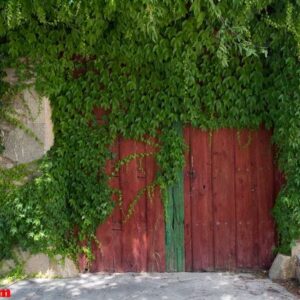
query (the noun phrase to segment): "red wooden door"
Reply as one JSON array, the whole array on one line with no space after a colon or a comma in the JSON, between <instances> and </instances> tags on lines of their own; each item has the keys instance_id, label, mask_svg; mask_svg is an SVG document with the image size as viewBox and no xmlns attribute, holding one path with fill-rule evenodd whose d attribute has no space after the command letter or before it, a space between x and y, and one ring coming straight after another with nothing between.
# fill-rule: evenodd
<instances>
[{"instance_id":1,"label":"red wooden door","mask_svg":"<svg viewBox=\"0 0 300 300\"><path fill-rule=\"evenodd\" d=\"M184 134L189 150L186 154L186 165L184 171L184 233L185 271L250 269L269 267L273 257L272 250L275 244L275 228L271 213L278 190L278 181L273 163L273 153L271 143L271 133L263 129L255 131L244 130L240 132L234 130L224 129L211 133L186 127ZM111 180L111 186L122 189L123 199L121 207L117 205L111 217L99 227L96 234L101 246L94 245L95 260L92 264L91 271L122 272L156 271L161 272L166 271L166 261L165 232L166 228L160 193L157 188L152 196L145 193L137 203L131 217L125 221L129 206L138 191L153 181L157 168L152 155L132 160L121 168ZM151 146L121 138L112 149L116 156L116 161L134 153L153 153ZM110 161L107 168L108 174L112 171L115 161Z\"/></svg>"},{"instance_id":2,"label":"red wooden door","mask_svg":"<svg viewBox=\"0 0 300 300\"><path fill-rule=\"evenodd\" d=\"M269 266L273 259L272 249L275 244L275 228L271 213L275 198L275 169L273 165L273 153L271 143L271 133L265 130L251 131L244 130L239 133L235 130L222 129L211 134L195 129L187 129L185 134L190 149L185 174L185 243L186 271L216 270L221 269L228 270L254 268L265 268Z\"/></svg>"}]
</instances>

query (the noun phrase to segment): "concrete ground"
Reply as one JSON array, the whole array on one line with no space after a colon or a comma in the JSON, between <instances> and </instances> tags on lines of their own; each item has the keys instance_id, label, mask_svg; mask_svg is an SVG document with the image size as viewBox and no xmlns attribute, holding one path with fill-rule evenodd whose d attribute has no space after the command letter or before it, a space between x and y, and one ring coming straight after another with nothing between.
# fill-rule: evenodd
<instances>
[{"instance_id":1,"label":"concrete ground","mask_svg":"<svg viewBox=\"0 0 300 300\"><path fill-rule=\"evenodd\" d=\"M282 299L287 300L296 298L281 286L267 279L257 278L251 274L209 273L150 273L134 274L130 273L120 274L99 274L84 274L76 278L64 279L37 279L21 281L14 284L8 287L11 291L11 299L25 299L29 300L40 299L44 300L73 299L78 299L91 300L95 299L108 300L123 300L130 299L153 300L158 299L162 300L193 299L219 299L223 300L240 299L250 300L251 299Z\"/></svg>"}]
</instances>

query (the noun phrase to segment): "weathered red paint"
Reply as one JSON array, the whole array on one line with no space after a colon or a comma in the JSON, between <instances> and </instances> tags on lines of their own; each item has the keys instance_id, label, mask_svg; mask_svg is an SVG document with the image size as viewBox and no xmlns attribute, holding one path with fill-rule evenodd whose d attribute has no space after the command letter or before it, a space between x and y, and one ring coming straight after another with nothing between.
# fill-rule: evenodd
<instances>
[{"instance_id":1,"label":"weathered red paint","mask_svg":"<svg viewBox=\"0 0 300 300\"><path fill-rule=\"evenodd\" d=\"M235 269L236 246L235 244L236 238L236 226L235 222L236 210L235 202L234 179L234 170L233 131L223 129L213 134L212 140L212 193L214 216L214 244L215 266L216 269Z\"/></svg>"},{"instance_id":2,"label":"weathered red paint","mask_svg":"<svg viewBox=\"0 0 300 300\"><path fill-rule=\"evenodd\" d=\"M256 222L257 216L257 204L255 192L255 184L253 176L254 169L251 166L252 161L251 160L252 147L248 143L252 136L250 131L241 131L235 141L234 145L235 147L235 187L236 209L236 229L237 227L236 238L239 241L244 241L241 243L237 243L237 268L250 268L254 266L259 266L257 261L258 255L255 241L257 234L258 223Z\"/></svg>"},{"instance_id":3,"label":"weathered red paint","mask_svg":"<svg viewBox=\"0 0 300 300\"><path fill-rule=\"evenodd\" d=\"M190 131L190 184L191 184L190 189L191 190L190 201L186 198L184 202L191 202L191 219L192 235L191 239L192 247L192 263L191 270L211 270L214 263L214 238L213 215L212 188L212 176L211 172L212 160L211 154L212 144L212 139L209 134L192 128ZM186 220L187 223L188 218Z\"/></svg>"},{"instance_id":4,"label":"weathered red paint","mask_svg":"<svg viewBox=\"0 0 300 300\"><path fill-rule=\"evenodd\" d=\"M244 130L239 133L235 130L223 129L212 133L186 127L184 134L189 150L186 154L186 165L184 171L185 221L185 257L186 271L248 269L269 267L272 259L272 248L275 244L275 228L271 213L275 198L282 180L273 163L272 146L270 142L271 132L261 129L256 131ZM118 205L109 219L98 228L96 235L100 242L101 247L94 246L95 260L92 264L91 271L124 272L156 271L161 272L165 271L165 229L163 208L158 188L152 196L145 193L136 205L132 216L124 223L128 207L138 191L154 180L157 169L153 155L140 159L134 160L122 167L119 173L111 181L111 186L121 188L123 195L122 211ZM123 158L134 153L155 152L154 147L130 140L120 139L113 148L117 158ZM107 169L108 174L113 169L114 161L109 161Z\"/></svg>"},{"instance_id":5,"label":"weathered red paint","mask_svg":"<svg viewBox=\"0 0 300 300\"><path fill-rule=\"evenodd\" d=\"M147 243L146 234L147 230L146 215L146 200L144 194L134 207L134 212L123 226L122 235L122 261L123 271L127 272L132 271L137 272L142 271L146 271L147 267ZM146 183L145 176L145 160L142 158L142 163L135 160L130 161L128 165L123 166L121 169L121 188L123 192L123 207L124 215L123 219L127 216L130 205L138 192L138 191L144 187ZM121 140L120 147L120 157L121 159L133 153L141 153L145 152L145 147L140 143L128 140Z\"/></svg>"},{"instance_id":6,"label":"weathered red paint","mask_svg":"<svg viewBox=\"0 0 300 300\"><path fill-rule=\"evenodd\" d=\"M95 262L92 266L91 271L95 271L100 270L108 272L112 272L115 271L115 265L118 265L118 261L120 256L120 248L122 244L120 239L120 235L118 229L121 225L119 221L120 209L117 205L113 213L106 221L103 225L98 227L96 234L96 236L99 242L99 245L94 245ZM119 159L119 143L116 143L111 150L117 156L113 161L108 161L106 169L107 173L110 174L113 172L114 166L114 162ZM113 188L119 188L120 184L119 174L118 174L112 178L110 183ZM117 201L116 197L114 196L114 201Z\"/></svg>"},{"instance_id":7,"label":"weathered red paint","mask_svg":"<svg viewBox=\"0 0 300 300\"><path fill-rule=\"evenodd\" d=\"M192 251L192 220L191 222L192 208L191 201L186 201L186 199L190 199L191 191L191 184L190 180L191 176L190 169L190 160L189 162L190 157L191 139L191 130L188 128L184 128L184 135L185 141L188 146L188 149L185 154L185 161L187 162L184 169L184 199L185 197L184 206L184 217L185 221L184 228L184 236L185 258L185 271L192 271L192 256L193 258Z\"/></svg>"},{"instance_id":8,"label":"weathered red paint","mask_svg":"<svg viewBox=\"0 0 300 300\"><path fill-rule=\"evenodd\" d=\"M189 141L190 149L190 154L187 171L190 175L186 182L190 181L190 198L185 198L191 203L185 206L190 208L185 212L186 244L186 271L214 270L223 269L227 270L242 269L265 268L270 266L273 257L272 249L275 245L276 238L274 221L271 215L271 210L283 179L274 167L271 140L271 133L263 128L256 131L244 130L238 132L234 130L224 129L216 131L212 135L195 129L190 129Z\"/></svg>"},{"instance_id":9,"label":"weathered red paint","mask_svg":"<svg viewBox=\"0 0 300 300\"><path fill-rule=\"evenodd\" d=\"M164 221L164 216L162 203L159 190L156 188L153 195L144 194L138 201L130 218L126 222L126 217L131 203L138 191L154 180L157 168L153 155L136 159L121 167L120 171L110 180L111 187L122 189L123 199L123 203L121 208L116 204L112 215L97 229L96 236L99 241L100 245L93 244L93 250L95 258L90 268L91 272L103 271L106 272L140 272L144 271L159 272L165 271ZM108 162L106 170L107 174L111 174L117 161L135 153L154 153L155 149L148 145L130 140L120 138L111 150L115 155L115 159ZM80 263L82 271L84 269L85 261L82 257ZM116 194L113 200L117 202L118 198Z\"/></svg>"},{"instance_id":10,"label":"weathered red paint","mask_svg":"<svg viewBox=\"0 0 300 300\"><path fill-rule=\"evenodd\" d=\"M273 206L274 196L274 188L275 184L274 180L273 161L272 148L270 143L266 145L266 140L271 140L271 133L261 129L255 133L257 146L255 154L256 156L256 163L255 167L256 171L257 187L256 196L258 200L258 218L259 230L258 234L259 256L259 266L264 267L268 267L272 259L272 251L270 251L274 245L275 236L274 223L271 214L271 210Z\"/></svg>"},{"instance_id":11,"label":"weathered red paint","mask_svg":"<svg viewBox=\"0 0 300 300\"><path fill-rule=\"evenodd\" d=\"M148 247L147 252L147 271L152 272L164 272L166 267L165 262L165 230L164 215L160 192L157 186L154 191L153 195L146 194L147 202L147 211L146 215L147 221L147 243ZM157 170L157 165L156 167L154 156L148 156L146 159L146 180L147 184L151 184L155 178ZM154 153L155 151L154 147L147 145L146 148L146 152L150 153L150 152Z\"/></svg>"}]
</instances>

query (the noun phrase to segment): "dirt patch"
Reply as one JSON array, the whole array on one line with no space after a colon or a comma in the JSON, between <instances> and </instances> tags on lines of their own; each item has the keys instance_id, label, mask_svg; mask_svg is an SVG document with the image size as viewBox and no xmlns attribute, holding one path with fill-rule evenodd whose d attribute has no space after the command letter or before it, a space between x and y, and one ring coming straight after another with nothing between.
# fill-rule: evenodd
<instances>
[{"instance_id":1,"label":"dirt patch","mask_svg":"<svg viewBox=\"0 0 300 300\"><path fill-rule=\"evenodd\" d=\"M300 285L298 280L296 279L293 279L289 280L284 280L286 281L280 280L275 280L273 281L281 285L287 289L285 290L287 290L295 296L300 299Z\"/></svg>"},{"instance_id":2,"label":"dirt patch","mask_svg":"<svg viewBox=\"0 0 300 300\"><path fill-rule=\"evenodd\" d=\"M288 280L271 280L274 282L282 286L288 291L298 298L300 299L300 284L298 280L296 279L292 279ZM269 279L267 270L262 270L250 271L248 270L244 272L251 274L255 276L255 278L253 276L253 280L256 279ZM242 270L241 273L244 273Z\"/></svg>"}]
</instances>

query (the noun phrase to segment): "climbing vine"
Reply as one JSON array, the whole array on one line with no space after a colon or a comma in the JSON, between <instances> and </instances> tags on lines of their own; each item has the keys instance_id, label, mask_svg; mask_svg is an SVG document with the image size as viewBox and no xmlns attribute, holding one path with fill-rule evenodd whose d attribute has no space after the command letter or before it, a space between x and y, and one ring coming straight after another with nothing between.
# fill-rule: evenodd
<instances>
[{"instance_id":1,"label":"climbing vine","mask_svg":"<svg viewBox=\"0 0 300 300\"><path fill-rule=\"evenodd\" d=\"M16 245L35 251L57 252L74 255L80 253L80 242L91 239L98 225L109 216L113 208L112 195L116 193L109 185L109 176L106 172L106 161L112 158L111 147L119 136L144 141L156 140L158 150L155 155L159 170L154 182L140 193L152 191L156 185L164 189L176 180L177 170L183 167L185 143L174 127L178 122L211 131L220 127L239 128L258 128L261 124L274 129L274 141L278 148L279 165L288 180L280 194L274 211L281 240L281 250L288 251L292 241L300 236L300 104L299 93L300 73L299 64L300 4L298 0L257 0L223 1L206 0L166 1L146 0L140 1L98 0L83 1L77 0L9 0L0 2L0 41L3 49L2 64L34 75L36 90L50 98L53 113L55 144L40 163L40 175L21 187L5 188L5 170L0 173L1 204L0 219L0 259L8 256L12 247ZM107 111L100 121L95 117L94 107Z\"/></svg>"}]
</instances>

